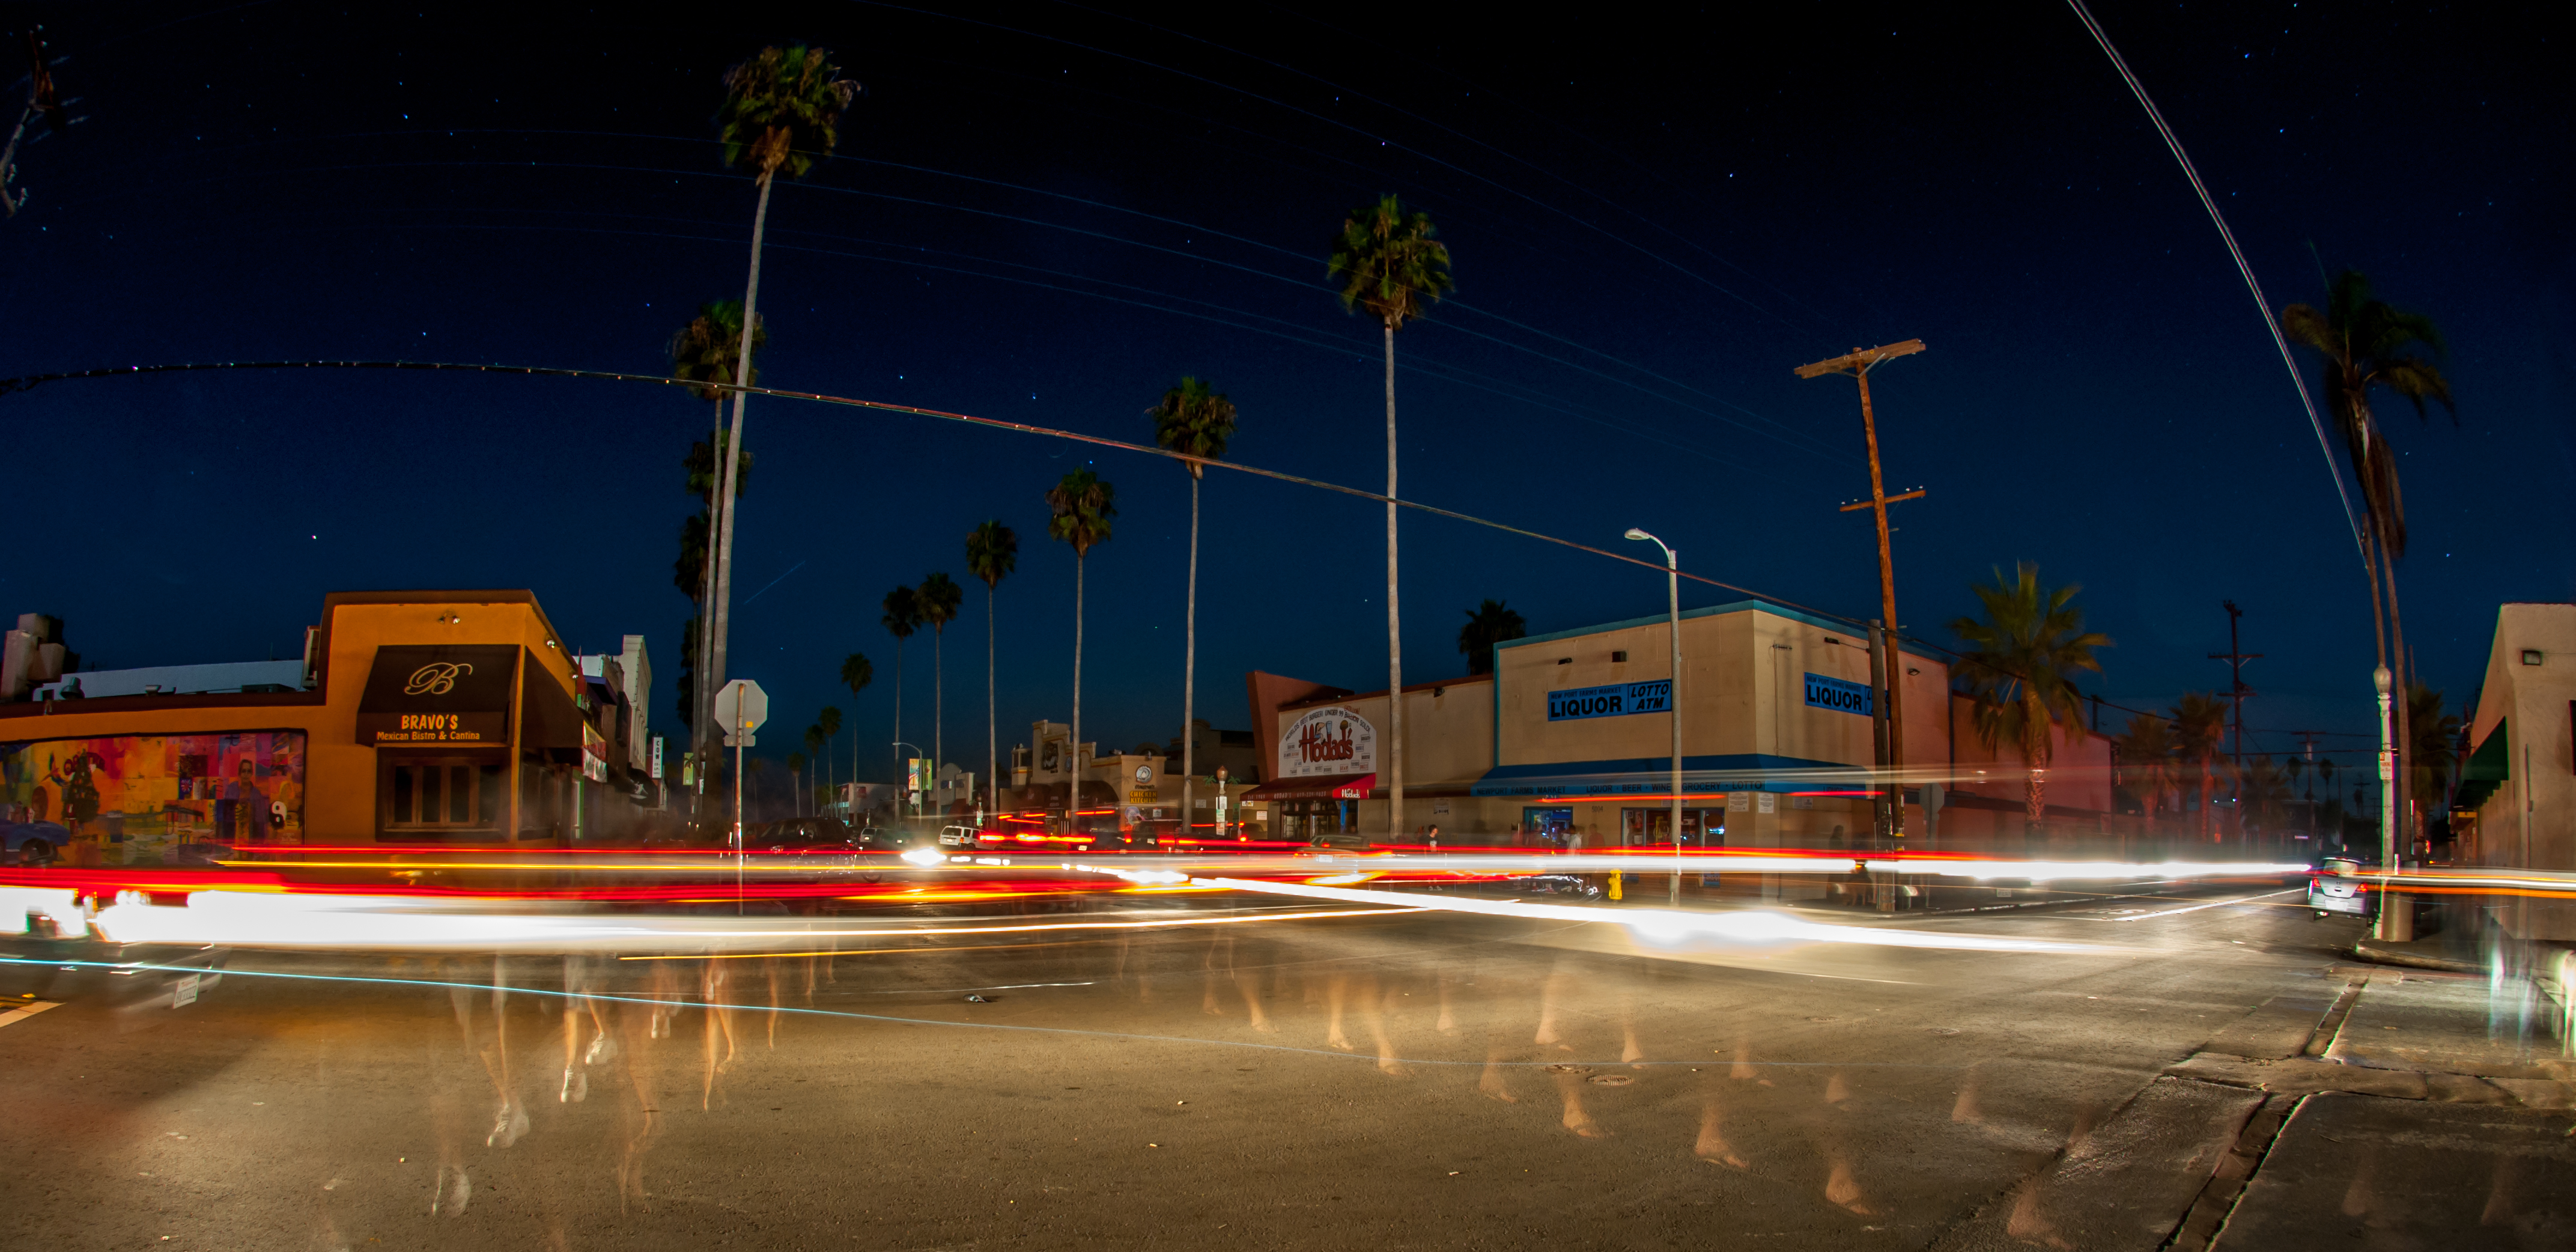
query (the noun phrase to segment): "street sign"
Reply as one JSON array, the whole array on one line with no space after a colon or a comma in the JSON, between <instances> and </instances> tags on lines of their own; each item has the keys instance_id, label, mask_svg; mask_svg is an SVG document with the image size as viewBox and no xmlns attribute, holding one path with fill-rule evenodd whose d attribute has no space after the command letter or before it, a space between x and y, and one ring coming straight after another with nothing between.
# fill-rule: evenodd
<instances>
[{"instance_id":1,"label":"street sign","mask_svg":"<svg viewBox=\"0 0 2576 1252\"><path fill-rule=\"evenodd\" d=\"M768 696L757 683L747 679L734 679L720 689L713 702L716 721L725 734L727 746L737 746L735 740L739 734L745 747L751 743L747 733L756 730L765 722L768 714Z\"/></svg>"}]
</instances>

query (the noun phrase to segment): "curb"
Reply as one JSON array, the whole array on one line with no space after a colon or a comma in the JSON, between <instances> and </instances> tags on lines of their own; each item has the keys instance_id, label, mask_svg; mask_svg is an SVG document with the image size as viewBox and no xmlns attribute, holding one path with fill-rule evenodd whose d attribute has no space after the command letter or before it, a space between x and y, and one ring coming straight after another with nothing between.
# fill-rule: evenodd
<instances>
[{"instance_id":1,"label":"curb","mask_svg":"<svg viewBox=\"0 0 2576 1252\"><path fill-rule=\"evenodd\" d=\"M2482 966L2472 963L2375 948L2366 943L2357 943L2345 951L2351 956L2362 961L2391 966L2464 974L2481 975L2489 972Z\"/></svg>"}]
</instances>

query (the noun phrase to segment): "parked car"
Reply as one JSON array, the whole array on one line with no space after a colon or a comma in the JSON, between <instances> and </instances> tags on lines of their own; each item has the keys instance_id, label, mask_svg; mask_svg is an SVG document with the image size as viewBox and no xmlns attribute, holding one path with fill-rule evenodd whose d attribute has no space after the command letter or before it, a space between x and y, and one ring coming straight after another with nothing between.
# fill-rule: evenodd
<instances>
[{"instance_id":1,"label":"parked car","mask_svg":"<svg viewBox=\"0 0 2576 1252\"><path fill-rule=\"evenodd\" d=\"M2368 884L2358 876L2360 861L2345 857L2328 857L2320 861L2318 870L2311 876L2306 900L2319 919L2334 914L2368 917L2374 911L2368 897Z\"/></svg>"}]
</instances>

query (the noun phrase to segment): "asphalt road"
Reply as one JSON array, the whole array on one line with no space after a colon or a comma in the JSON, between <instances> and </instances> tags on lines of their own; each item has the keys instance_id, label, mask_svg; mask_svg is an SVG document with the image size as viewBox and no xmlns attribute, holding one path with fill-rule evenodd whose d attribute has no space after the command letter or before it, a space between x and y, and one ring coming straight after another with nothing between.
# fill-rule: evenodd
<instances>
[{"instance_id":1,"label":"asphalt road","mask_svg":"<svg viewBox=\"0 0 2576 1252\"><path fill-rule=\"evenodd\" d=\"M48 965L0 966L0 993L59 1004L0 1024L8 1132L0 1137L0 1207L14 1246L45 1249L1381 1247L1705 1248L2156 1247L2173 1229L2263 1095L2157 1076L2229 1030L2303 1037L2344 987L2334 955L2358 924L2313 920L2288 896L2238 888L2190 899L1911 922L1918 929L2099 945L2080 952L1969 952L1814 944L1769 961L1663 949L1612 926L1414 915L892 942L828 959L604 960L569 971L561 958L234 954L229 975L182 1007L161 987ZM2558 1246L2568 1193L2562 1118L2533 1127L2517 1189L2521 1223L2450 1233L2444 1248ZM2331 1152L2302 1159L2295 1197L2340 1184ZM2406 1245L2308 1225L2313 1247ZM70 952L22 943L9 956Z\"/></svg>"}]
</instances>

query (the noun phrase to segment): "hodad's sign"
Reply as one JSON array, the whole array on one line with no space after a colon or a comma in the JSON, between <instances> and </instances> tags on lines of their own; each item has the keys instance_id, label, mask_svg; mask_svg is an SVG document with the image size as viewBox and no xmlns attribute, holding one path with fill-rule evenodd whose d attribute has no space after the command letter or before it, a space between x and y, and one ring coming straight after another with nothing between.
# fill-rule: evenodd
<instances>
[{"instance_id":1,"label":"hodad's sign","mask_svg":"<svg viewBox=\"0 0 2576 1252\"><path fill-rule=\"evenodd\" d=\"M1286 729L1280 741L1276 778L1371 773L1377 770L1375 731L1371 723L1349 708L1337 705L1308 710Z\"/></svg>"}]
</instances>

